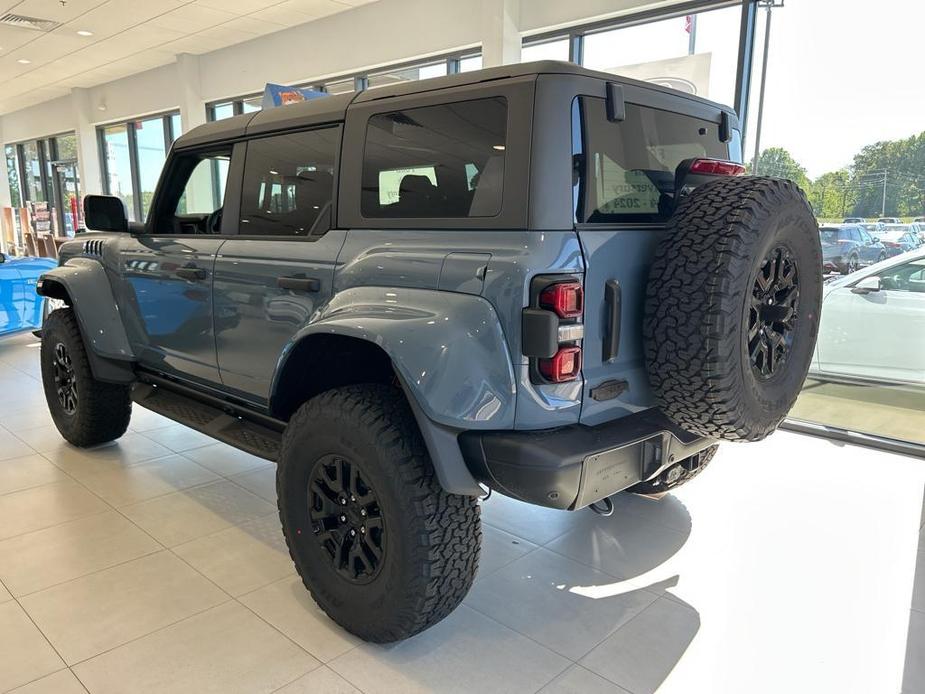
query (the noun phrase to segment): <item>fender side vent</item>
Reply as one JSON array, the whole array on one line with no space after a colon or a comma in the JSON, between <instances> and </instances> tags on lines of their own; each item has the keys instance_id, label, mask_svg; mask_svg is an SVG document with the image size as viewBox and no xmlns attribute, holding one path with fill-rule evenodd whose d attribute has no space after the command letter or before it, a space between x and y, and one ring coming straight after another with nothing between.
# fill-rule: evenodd
<instances>
[{"instance_id":1,"label":"fender side vent","mask_svg":"<svg viewBox=\"0 0 925 694\"><path fill-rule=\"evenodd\" d=\"M98 239L92 239L84 242L84 246L83 251L85 255L101 257L103 253L103 241Z\"/></svg>"}]
</instances>

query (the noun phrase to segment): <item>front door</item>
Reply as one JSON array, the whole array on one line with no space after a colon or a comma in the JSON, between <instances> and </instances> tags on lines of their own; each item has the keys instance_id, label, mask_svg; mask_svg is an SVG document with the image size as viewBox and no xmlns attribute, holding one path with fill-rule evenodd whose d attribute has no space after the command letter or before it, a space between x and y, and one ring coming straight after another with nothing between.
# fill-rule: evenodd
<instances>
[{"instance_id":1,"label":"front door","mask_svg":"<svg viewBox=\"0 0 925 694\"><path fill-rule=\"evenodd\" d=\"M820 370L831 374L879 380L925 383L925 258L907 262L881 272L881 290L868 293L854 293L850 287L838 287L824 298L817 349L819 357Z\"/></svg>"},{"instance_id":2,"label":"front door","mask_svg":"<svg viewBox=\"0 0 925 694\"><path fill-rule=\"evenodd\" d=\"M212 286L216 254L225 240L222 216L225 183L231 158L231 148L175 155L171 162L171 169L164 178L165 184L154 203L145 233L125 237L120 244L121 273L124 279L121 301L124 305L129 336L142 366L161 372L212 383L219 382L215 353Z\"/></svg>"},{"instance_id":3,"label":"front door","mask_svg":"<svg viewBox=\"0 0 925 694\"><path fill-rule=\"evenodd\" d=\"M331 297L335 263L345 239L345 231L331 229L336 154L339 150L340 127L329 127L249 140L241 192L239 235L223 244L215 262L214 300L217 361L223 385L259 402L267 400L276 366L284 348L294 336Z\"/></svg>"}]
</instances>

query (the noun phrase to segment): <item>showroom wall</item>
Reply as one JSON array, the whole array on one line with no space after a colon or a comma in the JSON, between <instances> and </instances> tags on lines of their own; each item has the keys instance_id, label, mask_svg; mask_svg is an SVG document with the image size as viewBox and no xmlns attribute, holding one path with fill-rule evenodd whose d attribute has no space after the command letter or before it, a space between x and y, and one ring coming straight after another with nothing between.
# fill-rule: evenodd
<instances>
[{"instance_id":1,"label":"showroom wall","mask_svg":"<svg viewBox=\"0 0 925 694\"><path fill-rule=\"evenodd\" d=\"M20 142L69 131L77 132L82 193L102 192L96 129L98 125L179 109L184 132L206 121L205 103L261 90L267 81L287 83L303 82L471 48L482 51L485 66L519 61L521 37L578 23L610 18L645 9L678 5L677 0L653 3L636 0L573 0L567 4L550 0L481 0L479 11L473 11L473 3L424 0L382 0L201 55L182 54L172 63L90 88L72 89L72 94L0 116L0 134L4 143ZM0 187L0 206L10 205L8 185ZM395 37L395 41L381 42L382 35ZM347 51L343 36L352 37Z\"/></svg>"}]
</instances>

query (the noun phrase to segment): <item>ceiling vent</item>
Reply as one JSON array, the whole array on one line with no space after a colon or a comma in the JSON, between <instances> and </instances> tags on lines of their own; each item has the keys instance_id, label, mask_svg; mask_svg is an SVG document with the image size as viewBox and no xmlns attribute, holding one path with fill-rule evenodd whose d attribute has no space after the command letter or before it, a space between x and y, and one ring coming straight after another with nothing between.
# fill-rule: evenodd
<instances>
[{"instance_id":1,"label":"ceiling vent","mask_svg":"<svg viewBox=\"0 0 925 694\"><path fill-rule=\"evenodd\" d=\"M61 25L59 22L9 13L0 16L0 25L4 25L44 32L50 31Z\"/></svg>"}]
</instances>

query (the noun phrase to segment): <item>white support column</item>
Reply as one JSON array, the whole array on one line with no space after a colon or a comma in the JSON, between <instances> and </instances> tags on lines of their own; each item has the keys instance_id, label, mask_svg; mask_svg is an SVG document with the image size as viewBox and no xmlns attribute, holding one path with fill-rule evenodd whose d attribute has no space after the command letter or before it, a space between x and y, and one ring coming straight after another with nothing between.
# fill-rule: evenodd
<instances>
[{"instance_id":1,"label":"white support column","mask_svg":"<svg viewBox=\"0 0 925 694\"><path fill-rule=\"evenodd\" d=\"M12 206L11 192L7 170L5 164L3 170L0 174L0 210ZM6 241L7 234L13 230L6 230L5 215L0 215L0 246L0 252L8 252ZM5 143L2 132L2 120L0 120L0 143Z\"/></svg>"},{"instance_id":2,"label":"white support column","mask_svg":"<svg viewBox=\"0 0 925 694\"><path fill-rule=\"evenodd\" d=\"M100 151L94 121L97 115L96 110L96 105L92 103L89 90L85 88L72 88L71 93L75 130L78 147L79 191L81 196L89 194L99 194L103 192L102 179L102 169L100 159Z\"/></svg>"},{"instance_id":3,"label":"white support column","mask_svg":"<svg viewBox=\"0 0 925 694\"><path fill-rule=\"evenodd\" d=\"M193 54L183 53L176 56L177 79L181 90L180 112L182 129L184 133L206 122L206 116L205 103L201 95L201 82L199 56Z\"/></svg>"},{"instance_id":4,"label":"white support column","mask_svg":"<svg viewBox=\"0 0 925 694\"><path fill-rule=\"evenodd\" d=\"M519 63L521 59L520 8L521 0L482 0L482 66L487 67Z\"/></svg>"}]
</instances>

